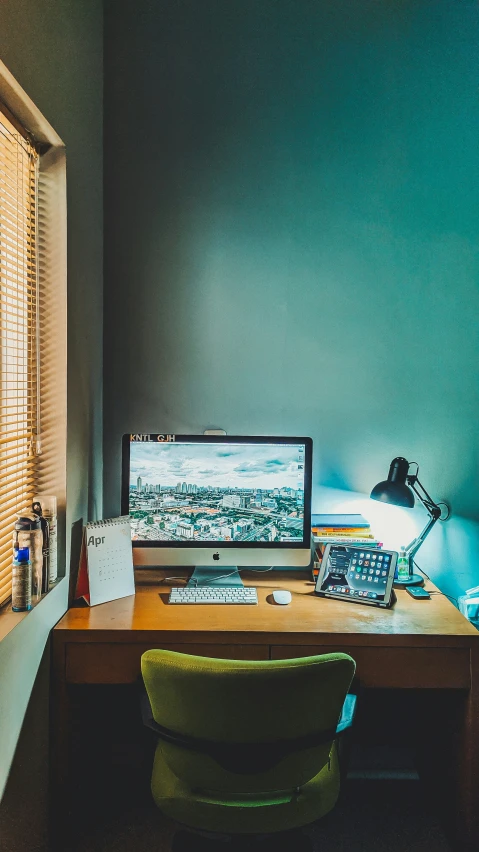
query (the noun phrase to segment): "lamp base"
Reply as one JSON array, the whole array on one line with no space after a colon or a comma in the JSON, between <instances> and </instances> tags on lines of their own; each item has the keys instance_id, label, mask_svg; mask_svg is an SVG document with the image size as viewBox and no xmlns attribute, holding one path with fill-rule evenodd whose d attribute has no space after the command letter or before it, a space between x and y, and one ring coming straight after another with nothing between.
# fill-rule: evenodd
<instances>
[{"instance_id":1,"label":"lamp base","mask_svg":"<svg viewBox=\"0 0 479 852\"><path fill-rule=\"evenodd\" d=\"M424 586L424 579L421 575L413 573L414 574L410 574L408 578L399 580L400 579L395 579L393 583L393 587L403 589L409 586Z\"/></svg>"}]
</instances>

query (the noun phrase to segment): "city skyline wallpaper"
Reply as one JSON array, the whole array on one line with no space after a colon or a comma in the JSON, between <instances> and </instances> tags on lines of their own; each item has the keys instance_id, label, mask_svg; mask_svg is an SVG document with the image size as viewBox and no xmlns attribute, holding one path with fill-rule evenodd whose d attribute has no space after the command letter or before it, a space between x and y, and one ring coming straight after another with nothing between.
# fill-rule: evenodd
<instances>
[{"instance_id":1,"label":"city skyline wallpaper","mask_svg":"<svg viewBox=\"0 0 479 852\"><path fill-rule=\"evenodd\" d=\"M130 443L129 512L133 540L164 542L280 542L285 543L302 541L304 533L305 444L260 443L134 442Z\"/></svg>"}]
</instances>

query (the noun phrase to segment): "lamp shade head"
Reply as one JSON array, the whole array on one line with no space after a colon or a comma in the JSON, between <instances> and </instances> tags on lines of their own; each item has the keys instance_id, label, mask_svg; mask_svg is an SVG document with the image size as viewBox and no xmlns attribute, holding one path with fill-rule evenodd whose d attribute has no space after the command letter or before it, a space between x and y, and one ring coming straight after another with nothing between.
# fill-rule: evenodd
<instances>
[{"instance_id":1,"label":"lamp shade head","mask_svg":"<svg viewBox=\"0 0 479 852\"><path fill-rule=\"evenodd\" d=\"M406 483L409 467L409 463L404 457L396 457L391 463L387 480L379 482L372 490L371 494L371 498L382 502L388 503L407 508L413 508L415 503L414 493Z\"/></svg>"}]
</instances>

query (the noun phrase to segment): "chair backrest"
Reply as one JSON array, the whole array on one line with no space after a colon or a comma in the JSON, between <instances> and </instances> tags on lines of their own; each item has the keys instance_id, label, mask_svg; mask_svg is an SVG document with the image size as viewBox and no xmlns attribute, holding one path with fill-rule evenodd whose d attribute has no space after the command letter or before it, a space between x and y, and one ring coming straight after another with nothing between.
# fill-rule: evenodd
<instances>
[{"instance_id":1,"label":"chair backrest","mask_svg":"<svg viewBox=\"0 0 479 852\"><path fill-rule=\"evenodd\" d=\"M288 660L266 661L241 661L214 659L161 650L151 650L142 655L142 673L156 724L186 737L227 744L244 744L245 750L255 744L271 743L277 749L278 759L273 765L260 771L254 766L251 773L238 773L225 768L211 754L183 748L171 743L161 742L160 746L168 764L177 777L194 787L235 792L288 789L300 786L317 774L328 760L333 738L314 746L293 751L288 746L291 741L334 730L355 670L354 660L346 654L337 653Z\"/></svg>"}]
</instances>

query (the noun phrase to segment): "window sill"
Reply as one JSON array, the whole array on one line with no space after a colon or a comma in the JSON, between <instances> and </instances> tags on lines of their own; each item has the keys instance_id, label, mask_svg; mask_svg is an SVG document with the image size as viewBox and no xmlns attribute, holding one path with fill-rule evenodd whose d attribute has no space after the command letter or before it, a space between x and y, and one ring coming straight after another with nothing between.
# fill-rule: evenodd
<instances>
[{"instance_id":1,"label":"window sill","mask_svg":"<svg viewBox=\"0 0 479 852\"><path fill-rule=\"evenodd\" d=\"M8 636L23 620L34 612L52 593L67 577L61 577L51 586L47 593L40 598L33 606L31 610L23 612L14 612L11 608L11 601L6 602L0 609L0 642Z\"/></svg>"}]
</instances>

